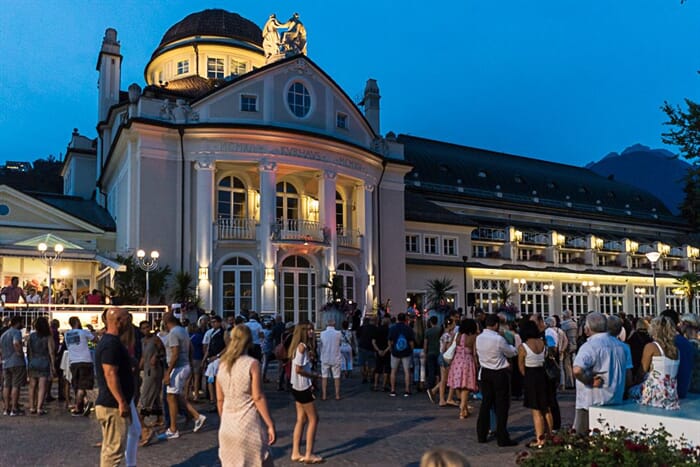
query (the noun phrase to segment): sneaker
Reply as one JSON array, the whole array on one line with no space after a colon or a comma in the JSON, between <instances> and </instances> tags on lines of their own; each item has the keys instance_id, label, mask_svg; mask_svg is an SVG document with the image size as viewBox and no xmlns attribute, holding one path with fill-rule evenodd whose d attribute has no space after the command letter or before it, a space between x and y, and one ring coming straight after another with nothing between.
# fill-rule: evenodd
<instances>
[{"instance_id":1,"label":"sneaker","mask_svg":"<svg viewBox=\"0 0 700 467\"><path fill-rule=\"evenodd\" d=\"M26 414L25 413L24 410L19 409L10 412L10 417L22 416Z\"/></svg>"},{"instance_id":2,"label":"sneaker","mask_svg":"<svg viewBox=\"0 0 700 467\"><path fill-rule=\"evenodd\" d=\"M403 395L403 397L408 397L412 394L409 392L404 392Z\"/></svg>"},{"instance_id":3,"label":"sneaker","mask_svg":"<svg viewBox=\"0 0 700 467\"><path fill-rule=\"evenodd\" d=\"M89 415L93 405L93 403L89 401L85 406L83 411L82 414L83 416L87 416Z\"/></svg>"},{"instance_id":4,"label":"sneaker","mask_svg":"<svg viewBox=\"0 0 700 467\"><path fill-rule=\"evenodd\" d=\"M396 393L395 391L391 391L389 395L391 396L389 397L396 397Z\"/></svg>"},{"instance_id":5,"label":"sneaker","mask_svg":"<svg viewBox=\"0 0 700 467\"><path fill-rule=\"evenodd\" d=\"M172 432L169 428L168 428L165 433L165 438L169 440L172 439L176 439L180 437L179 431Z\"/></svg>"},{"instance_id":6,"label":"sneaker","mask_svg":"<svg viewBox=\"0 0 700 467\"><path fill-rule=\"evenodd\" d=\"M207 417L203 415L200 414L196 421L195 419L193 432L197 432L202 428L206 421Z\"/></svg>"},{"instance_id":7,"label":"sneaker","mask_svg":"<svg viewBox=\"0 0 700 467\"><path fill-rule=\"evenodd\" d=\"M3 411L3 416L9 416L10 414L10 412L6 410Z\"/></svg>"}]
</instances>

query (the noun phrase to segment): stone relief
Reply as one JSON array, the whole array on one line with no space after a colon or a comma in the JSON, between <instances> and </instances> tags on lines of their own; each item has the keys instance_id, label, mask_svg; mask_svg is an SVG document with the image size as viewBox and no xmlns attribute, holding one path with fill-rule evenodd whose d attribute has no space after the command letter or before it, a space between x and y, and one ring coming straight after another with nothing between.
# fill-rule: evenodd
<instances>
[{"instance_id":1,"label":"stone relief","mask_svg":"<svg viewBox=\"0 0 700 467\"><path fill-rule=\"evenodd\" d=\"M184 123L196 121L199 121L199 113L191 108L189 104L183 99L177 99L174 103L168 99L164 99L160 109L160 118L178 123Z\"/></svg>"},{"instance_id":2,"label":"stone relief","mask_svg":"<svg viewBox=\"0 0 700 467\"><path fill-rule=\"evenodd\" d=\"M306 30L302 22L300 21L298 12L293 15L287 22L282 23L277 19L275 14L271 14L264 26L262 30L263 46L266 59L266 64L291 55L307 53ZM284 31L280 35L280 29Z\"/></svg>"}]
</instances>

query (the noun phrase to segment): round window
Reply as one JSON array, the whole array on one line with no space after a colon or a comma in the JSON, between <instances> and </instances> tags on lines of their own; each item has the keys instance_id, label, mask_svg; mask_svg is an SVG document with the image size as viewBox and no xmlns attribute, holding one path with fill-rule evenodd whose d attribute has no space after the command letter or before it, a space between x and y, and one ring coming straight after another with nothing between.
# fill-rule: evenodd
<instances>
[{"instance_id":1,"label":"round window","mask_svg":"<svg viewBox=\"0 0 700 467\"><path fill-rule=\"evenodd\" d=\"M4 204L0 204L0 216L4 216L9 214L10 210L9 206L8 206Z\"/></svg>"},{"instance_id":2,"label":"round window","mask_svg":"<svg viewBox=\"0 0 700 467\"><path fill-rule=\"evenodd\" d=\"M295 82L288 88L287 99L289 109L296 117L303 118L309 113L311 104L311 97L306 87L301 82Z\"/></svg>"}]
</instances>

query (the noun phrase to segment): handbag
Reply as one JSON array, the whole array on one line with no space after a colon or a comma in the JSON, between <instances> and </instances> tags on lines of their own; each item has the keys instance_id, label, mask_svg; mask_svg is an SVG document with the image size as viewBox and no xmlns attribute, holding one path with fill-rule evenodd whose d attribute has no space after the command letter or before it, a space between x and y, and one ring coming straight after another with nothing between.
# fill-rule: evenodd
<instances>
[{"instance_id":1,"label":"handbag","mask_svg":"<svg viewBox=\"0 0 700 467\"><path fill-rule=\"evenodd\" d=\"M287 359L287 350L285 347L283 342L281 342L275 347L274 352L275 357L278 361L282 361Z\"/></svg>"},{"instance_id":2,"label":"handbag","mask_svg":"<svg viewBox=\"0 0 700 467\"><path fill-rule=\"evenodd\" d=\"M544 367L547 377L551 381L559 381L560 377L560 367L552 352L547 348L547 355L544 362Z\"/></svg>"},{"instance_id":3,"label":"handbag","mask_svg":"<svg viewBox=\"0 0 700 467\"><path fill-rule=\"evenodd\" d=\"M443 359L446 364L452 363L451 362L454 357L457 345L457 339L459 335L458 331L455 335L451 344L448 348L443 354Z\"/></svg>"}]
</instances>

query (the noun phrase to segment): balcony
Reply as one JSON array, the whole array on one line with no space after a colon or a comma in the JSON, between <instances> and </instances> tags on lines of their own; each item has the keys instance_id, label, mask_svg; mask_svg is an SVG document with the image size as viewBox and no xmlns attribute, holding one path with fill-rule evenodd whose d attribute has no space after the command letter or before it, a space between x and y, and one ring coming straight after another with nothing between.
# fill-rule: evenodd
<instances>
[{"instance_id":1,"label":"balcony","mask_svg":"<svg viewBox=\"0 0 700 467\"><path fill-rule=\"evenodd\" d=\"M346 229L341 225L337 225L337 243L338 247L355 248L360 248L360 232L357 230L352 230Z\"/></svg>"},{"instance_id":2,"label":"balcony","mask_svg":"<svg viewBox=\"0 0 700 467\"><path fill-rule=\"evenodd\" d=\"M278 219L272 226L272 237L273 241L300 241L307 242L311 241L319 243L329 243L328 235L323 229L319 222L299 219Z\"/></svg>"},{"instance_id":3,"label":"balcony","mask_svg":"<svg viewBox=\"0 0 700 467\"><path fill-rule=\"evenodd\" d=\"M240 218L228 218L220 217L217 221L217 232L219 240L254 240L256 235L256 219Z\"/></svg>"}]
</instances>

